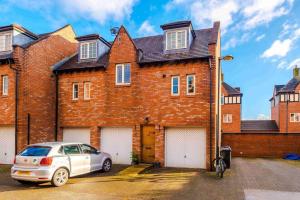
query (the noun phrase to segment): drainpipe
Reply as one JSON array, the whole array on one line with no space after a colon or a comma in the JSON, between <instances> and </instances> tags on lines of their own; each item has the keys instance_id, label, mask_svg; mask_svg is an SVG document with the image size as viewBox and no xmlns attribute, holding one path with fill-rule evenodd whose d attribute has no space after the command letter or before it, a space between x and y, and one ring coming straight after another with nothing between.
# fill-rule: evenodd
<instances>
[{"instance_id":1,"label":"drainpipe","mask_svg":"<svg viewBox=\"0 0 300 200\"><path fill-rule=\"evenodd\" d=\"M55 79L56 89L55 104L55 137L54 135L55 141L58 141L58 89L59 84L58 77L59 79L57 71L55 71Z\"/></svg>"},{"instance_id":2,"label":"drainpipe","mask_svg":"<svg viewBox=\"0 0 300 200\"><path fill-rule=\"evenodd\" d=\"M18 90L19 84L19 78L18 80L19 73L18 69L13 67L11 61L11 59L8 59L9 65L10 68L15 71L15 154L17 154L18 146L18 142L17 144L18 138L18 106L19 94Z\"/></svg>"},{"instance_id":3,"label":"drainpipe","mask_svg":"<svg viewBox=\"0 0 300 200\"><path fill-rule=\"evenodd\" d=\"M286 99L285 98L286 102L286 133L288 133L288 117L289 119L288 111L289 97L289 93L285 95Z\"/></svg>"},{"instance_id":4,"label":"drainpipe","mask_svg":"<svg viewBox=\"0 0 300 200\"><path fill-rule=\"evenodd\" d=\"M29 112L27 115L27 143L29 146L30 142L30 136L31 138L30 134L30 130L31 120L31 116Z\"/></svg>"},{"instance_id":5,"label":"drainpipe","mask_svg":"<svg viewBox=\"0 0 300 200\"><path fill-rule=\"evenodd\" d=\"M213 99L212 94L212 71L211 58L209 58L209 74L210 90L210 134L209 132L210 136L210 142L209 140L210 144L210 171L214 170L213 169L212 162L212 113L213 115L212 108Z\"/></svg>"}]
</instances>

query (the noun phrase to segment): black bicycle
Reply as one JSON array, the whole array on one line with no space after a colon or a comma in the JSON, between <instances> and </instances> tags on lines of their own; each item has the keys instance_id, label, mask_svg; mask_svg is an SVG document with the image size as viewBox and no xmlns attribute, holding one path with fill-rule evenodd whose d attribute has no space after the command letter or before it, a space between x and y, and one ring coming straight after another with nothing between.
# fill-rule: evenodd
<instances>
[{"instance_id":1,"label":"black bicycle","mask_svg":"<svg viewBox=\"0 0 300 200\"><path fill-rule=\"evenodd\" d=\"M226 165L225 161L224 161L222 156L221 156L218 158L213 160L214 166L216 170L216 173L217 177L222 178L223 178L223 174L225 173L226 169Z\"/></svg>"}]
</instances>

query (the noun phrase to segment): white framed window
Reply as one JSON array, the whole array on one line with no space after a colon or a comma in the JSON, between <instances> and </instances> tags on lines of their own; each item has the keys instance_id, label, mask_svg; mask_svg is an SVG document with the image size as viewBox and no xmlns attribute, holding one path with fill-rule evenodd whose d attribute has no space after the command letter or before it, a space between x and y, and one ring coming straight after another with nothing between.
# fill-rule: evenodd
<instances>
[{"instance_id":1,"label":"white framed window","mask_svg":"<svg viewBox=\"0 0 300 200\"><path fill-rule=\"evenodd\" d=\"M174 31L167 31L166 34L166 50L179 49L186 48L187 46L187 30L178 30Z\"/></svg>"},{"instance_id":2,"label":"white framed window","mask_svg":"<svg viewBox=\"0 0 300 200\"><path fill-rule=\"evenodd\" d=\"M195 95L195 89L196 91L195 84L195 75L187 75L186 85L187 91L187 95Z\"/></svg>"},{"instance_id":3,"label":"white framed window","mask_svg":"<svg viewBox=\"0 0 300 200\"><path fill-rule=\"evenodd\" d=\"M131 81L131 68L130 64L117 64L116 67L116 85L130 85Z\"/></svg>"},{"instance_id":4,"label":"white framed window","mask_svg":"<svg viewBox=\"0 0 300 200\"><path fill-rule=\"evenodd\" d=\"M236 96L232 97L233 99L232 98L232 103L235 104L237 103L236 98Z\"/></svg>"},{"instance_id":5,"label":"white framed window","mask_svg":"<svg viewBox=\"0 0 300 200\"><path fill-rule=\"evenodd\" d=\"M285 96L286 95L282 94L280 96L280 101L283 102L285 101Z\"/></svg>"},{"instance_id":6,"label":"white framed window","mask_svg":"<svg viewBox=\"0 0 300 200\"><path fill-rule=\"evenodd\" d=\"M232 104L232 97L228 97L229 101L227 102L230 104Z\"/></svg>"},{"instance_id":7,"label":"white framed window","mask_svg":"<svg viewBox=\"0 0 300 200\"><path fill-rule=\"evenodd\" d=\"M2 94L3 96L7 96L8 94L8 88L9 80L7 75L3 75L5 76L2 76Z\"/></svg>"},{"instance_id":8,"label":"white framed window","mask_svg":"<svg viewBox=\"0 0 300 200\"><path fill-rule=\"evenodd\" d=\"M79 84L77 83L73 83L72 88L73 92L72 93L72 99L74 100L78 100L79 98Z\"/></svg>"},{"instance_id":9,"label":"white framed window","mask_svg":"<svg viewBox=\"0 0 300 200\"><path fill-rule=\"evenodd\" d=\"M0 34L0 52L3 51L11 51L12 49L12 37L11 33L3 33L5 34Z\"/></svg>"},{"instance_id":10,"label":"white framed window","mask_svg":"<svg viewBox=\"0 0 300 200\"><path fill-rule=\"evenodd\" d=\"M237 102L236 100L237 104L239 104L241 103L241 97L239 96L235 97L237 98Z\"/></svg>"},{"instance_id":11,"label":"white framed window","mask_svg":"<svg viewBox=\"0 0 300 200\"><path fill-rule=\"evenodd\" d=\"M300 101L299 96L298 92L297 94L296 92L294 100L297 102Z\"/></svg>"},{"instance_id":12,"label":"white framed window","mask_svg":"<svg viewBox=\"0 0 300 200\"><path fill-rule=\"evenodd\" d=\"M224 104L228 104L228 97L224 97Z\"/></svg>"},{"instance_id":13,"label":"white framed window","mask_svg":"<svg viewBox=\"0 0 300 200\"><path fill-rule=\"evenodd\" d=\"M180 77L178 76L172 76L171 81L171 95L174 96L179 96L180 94Z\"/></svg>"},{"instance_id":14,"label":"white framed window","mask_svg":"<svg viewBox=\"0 0 300 200\"><path fill-rule=\"evenodd\" d=\"M232 123L232 114L224 114L223 117L223 123Z\"/></svg>"},{"instance_id":15,"label":"white framed window","mask_svg":"<svg viewBox=\"0 0 300 200\"><path fill-rule=\"evenodd\" d=\"M80 45L80 59L92 59L97 57L97 42L95 41L91 42L81 42Z\"/></svg>"},{"instance_id":16,"label":"white framed window","mask_svg":"<svg viewBox=\"0 0 300 200\"><path fill-rule=\"evenodd\" d=\"M92 97L89 96L91 96L90 92L91 94L91 83L89 82L84 82L84 100L88 100Z\"/></svg>"},{"instance_id":17,"label":"white framed window","mask_svg":"<svg viewBox=\"0 0 300 200\"><path fill-rule=\"evenodd\" d=\"M291 113L290 116L290 122L300 122L300 113Z\"/></svg>"}]
</instances>

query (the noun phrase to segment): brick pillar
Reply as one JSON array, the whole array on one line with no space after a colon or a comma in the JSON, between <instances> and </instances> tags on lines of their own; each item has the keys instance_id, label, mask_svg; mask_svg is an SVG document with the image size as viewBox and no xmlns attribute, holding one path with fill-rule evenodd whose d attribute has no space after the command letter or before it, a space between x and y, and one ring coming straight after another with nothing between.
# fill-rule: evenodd
<instances>
[{"instance_id":1,"label":"brick pillar","mask_svg":"<svg viewBox=\"0 0 300 200\"><path fill-rule=\"evenodd\" d=\"M140 160L141 160L141 155L142 157L141 152L141 126L138 124L136 124L133 128L133 134L132 139L133 137L132 142L133 147L132 145L133 153L134 153L138 155Z\"/></svg>"},{"instance_id":2,"label":"brick pillar","mask_svg":"<svg viewBox=\"0 0 300 200\"><path fill-rule=\"evenodd\" d=\"M91 134L90 142L92 146L98 149L100 149L100 131L98 127L96 126L94 126L90 128L90 136Z\"/></svg>"},{"instance_id":3,"label":"brick pillar","mask_svg":"<svg viewBox=\"0 0 300 200\"><path fill-rule=\"evenodd\" d=\"M164 167L165 161L165 131L164 127L163 127L159 125L155 125L155 162L159 162L160 163L162 167Z\"/></svg>"}]
</instances>

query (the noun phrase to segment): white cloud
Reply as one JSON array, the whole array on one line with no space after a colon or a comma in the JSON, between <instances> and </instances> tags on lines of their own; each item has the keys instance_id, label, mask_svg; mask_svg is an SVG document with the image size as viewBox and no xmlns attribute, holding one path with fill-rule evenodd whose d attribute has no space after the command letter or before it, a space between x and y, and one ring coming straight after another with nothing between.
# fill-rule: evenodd
<instances>
[{"instance_id":1,"label":"white cloud","mask_svg":"<svg viewBox=\"0 0 300 200\"><path fill-rule=\"evenodd\" d=\"M264 38L265 38L266 35L264 34L257 36L255 40L258 42L260 41Z\"/></svg>"},{"instance_id":2,"label":"white cloud","mask_svg":"<svg viewBox=\"0 0 300 200\"><path fill-rule=\"evenodd\" d=\"M289 13L290 9L293 4L293 0L271 0L273 1L265 0L251 0L253 1L249 1L247 5L241 10L243 14L246 19L245 27L246 29L253 28L259 25L268 23L274 19L275 18L285 15Z\"/></svg>"},{"instance_id":3,"label":"white cloud","mask_svg":"<svg viewBox=\"0 0 300 200\"><path fill-rule=\"evenodd\" d=\"M277 66L278 69L282 69L286 68L287 64L287 62L285 61L281 61Z\"/></svg>"},{"instance_id":4,"label":"white cloud","mask_svg":"<svg viewBox=\"0 0 300 200\"><path fill-rule=\"evenodd\" d=\"M257 119L258 120L269 120L270 118L270 116L263 114L258 114Z\"/></svg>"},{"instance_id":5,"label":"white cloud","mask_svg":"<svg viewBox=\"0 0 300 200\"><path fill-rule=\"evenodd\" d=\"M250 33L244 33L243 35L238 38L236 37L231 37L225 44L222 48L222 50L228 50L228 49L236 47L236 46L244 43L248 41L249 41L252 36Z\"/></svg>"},{"instance_id":6,"label":"white cloud","mask_svg":"<svg viewBox=\"0 0 300 200\"><path fill-rule=\"evenodd\" d=\"M243 29L252 29L260 25L269 23L274 19L289 13L293 5L294 0L249 0L245 1L241 0L201 0L203 1L195 0L172 0L167 3L165 7L167 11L174 9L184 10L184 12L188 12L188 14L198 26L202 26L210 24L214 21L221 21L222 28L225 30L230 26L236 23L242 24Z\"/></svg>"},{"instance_id":7,"label":"white cloud","mask_svg":"<svg viewBox=\"0 0 300 200\"><path fill-rule=\"evenodd\" d=\"M39 12L44 16L46 20L51 21L74 18L74 19L83 18L96 21L100 24L104 24L108 21L122 21L127 18L130 18L134 6L138 0L83 0L42 0L44 1L36 0L6 0L6 2L12 9L16 6L27 10L31 10Z\"/></svg>"},{"instance_id":8,"label":"white cloud","mask_svg":"<svg viewBox=\"0 0 300 200\"><path fill-rule=\"evenodd\" d=\"M153 35L157 34L153 25L150 24L148 20L147 20L145 21L144 21L138 30L138 34L141 36L144 36Z\"/></svg>"},{"instance_id":9,"label":"white cloud","mask_svg":"<svg viewBox=\"0 0 300 200\"><path fill-rule=\"evenodd\" d=\"M288 69L290 69L296 66L296 65L300 67L300 58L296 58L298 59L293 60L288 67Z\"/></svg>"},{"instance_id":10,"label":"white cloud","mask_svg":"<svg viewBox=\"0 0 300 200\"><path fill-rule=\"evenodd\" d=\"M64 5L65 10L70 14L71 14L78 17L91 19L96 21L101 24L103 24L108 20L112 19L116 21L121 21L126 18L129 18L132 12L134 6L136 2L136 0L111 0L107 1L103 0L71 0L73 1L67 0L63 0L62 2Z\"/></svg>"},{"instance_id":11,"label":"white cloud","mask_svg":"<svg viewBox=\"0 0 300 200\"><path fill-rule=\"evenodd\" d=\"M214 0L211 0L207 1L194 1L191 5L190 10L191 16L196 25L210 24L214 21L218 21L221 20L222 24L222 28L225 30L227 27L233 23L233 15L238 12L239 8L239 6L235 0L224 0L220 2L221 1Z\"/></svg>"},{"instance_id":12,"label":"white cloud","mask_svg":"<svg viewBox=\"0 0 300 200\"><path fill-rule=\"evenodd\" d=\"M274 41L270 48L265 51L262 55L261 57L264 58L269 58L275 56L277 56L282 57L287 55L287 54L290 50L292 46L292 41L293 40L289 39L282 40L284 41L278 40Z\"/></svg>"},{"instance_id":13,"label":"white cloud","mask_svg":"<svg viewBox=\"0 0 300 200\"><path fill-rule=\"evenodd\" d=\"M300 27L293 32L291 34L287 39L280 40L280 39L275 40L271 46L266 50L264 52L261 56L262 58L279 57L285 57L292 48L294 42L300 38Z\"/></svg>"}]
</instances>

